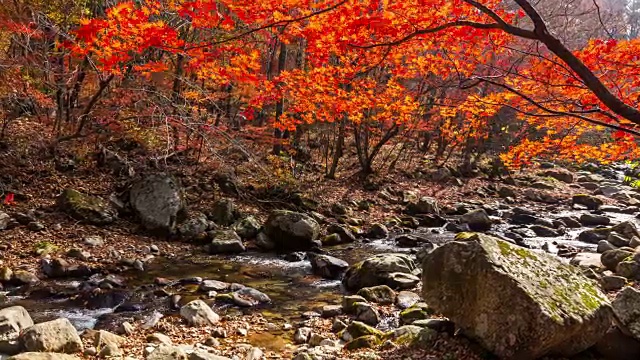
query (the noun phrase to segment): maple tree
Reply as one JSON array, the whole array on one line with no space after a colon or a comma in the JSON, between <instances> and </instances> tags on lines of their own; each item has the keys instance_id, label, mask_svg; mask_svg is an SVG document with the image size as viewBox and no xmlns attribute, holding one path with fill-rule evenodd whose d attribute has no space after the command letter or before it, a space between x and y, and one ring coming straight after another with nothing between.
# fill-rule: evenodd
<instances>
[{"instance_id":1,"label":"maple tree","mask_svg":"<svg viewBox=\"0 0 640 360\"><path fill-rule=\"evenodd\" d=\"M640 152L635 141L639 124L637 39L608 38L609 28L593 35L597 38L566 43L565 28L562 40L553 33L557 27L546 22L541 11L526 0L412 0L400 2L381 0L298 0L249 2L233 0L122 1L100 11L81 10L84 15L55 20L66 26L53 29L54 49L66 68L77 69L58 76L57 82L76 85L58 87L68 102L84 93L84 105L65 113L78 123L62 140L80 136L95 124L138 132L164 122L165 131L173 133L173 147L188 146L194 136L203 141L205 134L225 129L224 124L253 131L267 124L275 129L275 153L310 126L332 125L336 136L328 140L334 156L326 170L331 178L345 150L345 138L353 138L357 160L363 172L371 173L381 151L398 136L416 136L428 143L437 138L437 156L460 149L467 163L473 153L485 150L487 140L508 137L501 154L506 165L516 168L543 157L581 161L596 160L606 162L637 157ZM14 33L42 32L14 16L8 21ZM107 97L119 110L100 112L95 104ZM408 143L403 141L389 151L400 157ZM593 17L603 21L599 7ZM83 85L90 79L93 86Z\"/></svg>"}]
</instances>

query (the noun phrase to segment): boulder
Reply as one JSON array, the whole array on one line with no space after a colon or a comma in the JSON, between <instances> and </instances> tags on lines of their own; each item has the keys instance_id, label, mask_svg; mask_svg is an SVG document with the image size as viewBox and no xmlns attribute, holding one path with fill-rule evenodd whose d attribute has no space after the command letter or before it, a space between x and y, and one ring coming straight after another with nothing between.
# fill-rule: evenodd
<instances>
[{"instance_id":1,"label":"boulder","mask_svg":"<svg viewBox=\"0 0 640 360\"><path fill-rule=\"evenodd\" d=\"M380 304L393 304L396 299L396 295L395 291L386 285L378 285L380 286L369 287L360 289L357 293L357 295L361 296L368 301Z\"/></svg>"},{"instance_id":2,"label":"boulder","mask_svg":"<svg viewBox=\"0 0 640 360\"><path fill-rule=\"evenodd\" d=\"M604 204L603 200L595 196L590 195L586 194L577 194L573 195L571 205L573 207L576 205L580 205L585 207L590 210L598 210L600 206Z\"/></svg>"},{"instance_id":3,"label":"boulder","mask_svg":"<svg viewBox=\"0 0 640 360\"><path fill-rule=\"evenodd\" d=\"M531 225L530 228L536 235L536 236L543 237L555 237L560 236L559 232L556 230L547 226L541 225Z\"/></svg>"},{"instance_id":4,"label":"boulder","mask_svg":"<svg viewBox=\"0 0 640 360\"><path fill-rule=\"evenodd\" d=\"M339 237L339 244L347 243L351 243L357 241L355 236L350 229L343 225L335 224L331 224L327 229L327 233L332 234L337 234ZM335 243L330 245L336 245Z\"/></svg>"},{"instance_id":5,"label":"boulder","mask_svg":"<svg viewBox=\"0 0 640 360\"><path fill-rule=\"evenodd\" d=\"M593 214L582 214L580 218L580 223L584 226L592 226L609 225L611 221L612 220L608 217L603 215Z\"/></svg>"},{"instance_id":6,"label":"boulder","mask_svg":"<svg viewBox=\"0 0 640 360\"><path fill-rule=\"evenodd\" d=\"M461 233L453 241L438 248L428 255L423 266L423 296L426 302L438 312L449 318L467 334L499 357L507 359L531 360L547 355L572 356L594 345L608 330L612 321L612 311L606 296L599 289L597 284L580 273L578 269L548 254L535 252L512 245L496 238L480 234ZM509 299L509 306L504 306L505 299Z\"/></svg>"},{"instance_id":7,"label":"boulder","mask_svg":"<svg viewBox=\"0 0 640 360\"><path fill-rule=\"evenodd\" d=\"M117 210L107 202L99 198L83 194L73 189L67 188L57 197L57 204L59 208L74 218L92 225L106 225L114 222L117 218Z\"/></svg>"},{"instance_id":8,"label":"boulder","mask_svg":"<svg viewBox=\"0 0 640 360\"><path fill-rule=\"evenodd\" d=\"M239 236L243 239L251 239L256 238L261 229L261 225L258 221L254 216L248 216L239 220L234 223L233 228Z\"/></svg>"},{"instance_id":9,"label":"boulder","mask_svg":"<svg viewBox=\"0 0 640 360\"><path fill-rule=\"evenodd\" d=\"M83 351L83 344L76 330L67 318L59 319L37 324L25 329L20 335L19 340L23 348L28 351L37 352L77 353Z\"/></svg>"},{"instance_id":10,"label":"boulder","mask_svg":"<svg viewBox=\"0 0 640 360\"><path fill-rule=\"evenodd\" d=\"M291 251L308 250L319 247L321 245L318 239L320 228L319 224L312 218L304 214L285 210L279 210L271 213L268 218L264 226L264 232L273 243L276 249L280 250Z\"/></svg>"},{"instance_id":11,"label":"boulder","mask_svg":"<svg viewBox=\"0 0 640 360\"><path fill-rule=\"evenodd\" d=\"M419 199L419 200L407 203L406 212L411 215L424 214L432 214L439 215L440 212L437 200L433 198L427 197L423 197Z\"/></svg>"},{"instance_id":12,"label":"boulder","mask_svg":"<svg viewBox=\"0 0 640 360\"><path fill-rule=\"evenodd\" d=\"M355 315L357 321L360 321L366 324L373 326L377 325L381 321L380 316L377 310L371 305L367 303L363 302L358 302L353 304L354 311Z\"/></svg>"},{"instance_id":13,"label":"boulder","mask_svg":"<svg viewBox=\"0 0 640 360\"><path fill-rule=\"evenodd\" d=\"M637 228L634 222L629 221L625 221L611 227L611 231L615 232L615 233L619 234L625 238L630 240L634 237L640 237L640 233Z\"/></svg>"},{"instance_id":14,"label":"boulder","mask_svg":"<svg viewBox=\"0 0 640 360\"><path fill-rule=\"evenodd\" d=\"M186 360L189 358L185 351L181 347L170 345L161 344L150 353L146 356L146 360Z\"/></svg>"},{"instance_id":15,"label":"boulder","mask_svg":"<svg viewBox=\"0 0 640 360\"><path fill-rule=\"evenodd\" d=\"M616 247L625 247L630 245L630 241L631 239L626 238L623 236L613 231L608 235L607 240L607 242Z\"/></svg>"},{"instance_id":16,"label":"boulder","mask_svg":"<svg viewBox=\"0 0 640 360\"><path fill-rule=\"evenodd\" d=\"M25 352L8 358L5 360L79 360L80 358L76 356L67 354L60 353L42 352Z\"/></svg>"},{"instance_id":17,"label":"boulder","mask_svg":"<svg viewBox=\"0 0 640 360\"><path fill-rule=\"evenodd\" d=\"M0 310L0 353L13 354L17 353L19 350L19 344L17 340L21 332L25 329L34 325L33 321L24 307L20 306L13 306Z\"/></svg>"},{"instance_id":18,"label":"boulder","mask_svg":"<svg viewBox=\"0 0 640 360\"><path fill-rule=\"evenodd\" d=\"M343 283L348 290L356 291L362 288L380 285L388 285L394 287L390 284L398 285L393 279L400 276L394 274L401 273L410 274L416 270L416 265L407 255L401 254L379 254L368 258L349 267L343 279Z\"/></svg>"},{"instance_id":19,"label":"boulder","mask_svg":"<svg viewBox=\"0 0 640 360\"><path fill-rule=\"evenodd\" d=\"M620 328L623 332L637 340L640 340L640 292L632 287L626 287L618 293L612 304L613 312L614 312Z\"/></svg>"},{"instance_id":20,"label":"boulder","mask_svg":"<svg viewBox=\"0 0 640 360\"><path fill-rule=\"evenodd\" d=\"M233 224L237 218L238 212L236 208L235 204L232 199L228 199L224 198L217 201L213 206L210 216L212 220L217 224L223 226L228 226Z\"/></svg>"},{"instance_id":21,"label":"boulder","mask_svg":"<svg viewBox=\"0 0 640 360\"><path fill-rule=\"evenodd\" d=\"M488 215L484 209L477 209L469 212L465 214L460 218L460 222L467 225L471 231L478 231L482 232L491 230L492 222Z\"/></svg>"},{"instance_id":22,"label":"boulder","mask_svg":"<svg viewBox=\"0 0 640 360\"><path fill-rule=\"evenodd\" d=\"M571 183L575 182L575 175L570 171L566 169L562 168L553 168L542 172L542 176L550 177L563 182L567 183Z\"/></svg>"},{"instance_id":23,"label":"boulder","mask_svg":"<svg viewBox=\"0 0 640 360\"><path fill-rule=\"evenodd\" d=\"M177 179L172 176L165 174L155 174L149 175L134 183L131 187L129 194L129 200L132 208L140 220L142 224L147 230L160 235L166 235L171 234L175 231L175 227L178 222L179 217L185 209L185 202L182 188Z\"/></svg>"},{"instance_id":24,"label":"boulder","mask_svg":"<svg viewBox=\"0 0 640 360\"><path fill-rule=\"evenodd\" d=\"M253 288L249 287L244 287L239 289L231 294L233 302L237 305L243 307L251 307L259 305L270 304L271 300L269 296Z\"/></svg>"},{"instance_id":25,"label":"boulder","mask_svg":"<svg viewBox=\"0 0 640 360\"><path fill-rule=\"evenodd\" d=\"M367 233L366 236L372 239L383 239L388 237L389 235L389 231L385 225L378 223L374 223L371 227Z\"/></svg>"},{"instance_id":26,"label":"boulder","mask_svg":"<svg viewBox=\"0 0 640 360\"><path fill-rule=\"evenodd\" d=\"M219 317L204 301L200 300L194 300L183 306L180 310L180 314L191 326L201 327L214 325L219 322Z\"/></svg>"},{"instance_id":27,"label":"boulder","mask_svg":"<svg viewBox=\"0 0 640 360\"><path fill-rule=\"evenodd\" d=\"M594 229L589 229L582 232L578 235L578 240L584 242L595 244L602 240L606 240L611 232L611 228L596 228Z\"/></svg>"},{"instance_id":28,"label":"boulder","mask_svg":"<svg viewBox=\"0 0 640 360\"><path fill-rule=\"evenodd\" d=\"M177 226L177 232L181 239L186 240L190 240L195 239L199 237L205 233L209 225L207 217L203 213L195 212L188 215L187 219L185 220Z\"/></svg>"},{"instance_id":29,"label":"boulder","mask_svg":"<svg viewBox=\"0 0 640 360\"><path fill-rule=\"evenodd\" d=\"M332 256L319 254L310 255L311 264L313 273L324 278L331 279L339 279L349 266L349 264L345 261Z\"/></svg>"},{"instance_id":30,"label":"boulder","mask_svg":"<svg viewBox=\"0 0 640 360\"><path fill-rule=\"evenodd\" d=\"M240 253L245 251L246 249L243 244L241 239L235 231L231 230L218 230L210 233L210 236L212 239L209 245L209 254L227 254Z\"/></svg>"},{"instance_id":31,"label":"boulder","mask_svg":"<svg viewBox=\"0 0 640 360\"><path fill-rule=\"evenodd\" d=\"M601 256L601 262L607 269L611 271L615 271L619 263L626 259L626 258L630 257L635 253L631 249L627 249L623 248L624 249L617 249L605 251Z\"/></svg>"}]
</instances>

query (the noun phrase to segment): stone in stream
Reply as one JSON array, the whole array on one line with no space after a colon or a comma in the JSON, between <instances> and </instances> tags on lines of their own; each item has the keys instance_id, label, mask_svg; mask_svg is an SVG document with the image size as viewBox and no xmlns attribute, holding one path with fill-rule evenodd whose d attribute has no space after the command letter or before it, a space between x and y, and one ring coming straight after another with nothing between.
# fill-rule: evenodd
<instances>
[{"instance_id":1,"label":"stone in stream","mask_svg":"<svg viewBox=\"0 0 640 360\"><path fill-rule=\"evenodd\" d=\"M618 293L612 303L612 307L618 321L621 330L628 335L631 336L637 340L640 340L640 292L632 287L626 287Z\"/></svg>"},{"instance_id":2,"label":"stone in stream","mask_svg":"<svg viewBox=\"0 0 640 360\"><path fill-rule=\"evenodd\" d=\"M343 310L345 313L350 314L354 312L355 310L354 304L360 302L366 302L366 299L361 296L357 295L348 295L343 297L342 304Z\"/></svg>"},{"instance_id":3,"label":"stone in stream","mask_svg":"<svg viewBox=\"0 0 640 360\"><path fill-rule=\"evenodd\" d=\"M409 234L403 234L393 238L397 246L403 248L409 248L421 246L423 244L429 244L433 245L427 238L420 236Z\"/></svg>"},{"instance_id":4,"label":"stone in stream","mask_svg":"<svg viewBox=\"0 0 640 360\"><path fill-rule=\"evenodd\" d=\"M542 237L555 237L560 236L560 235L558 231L552 228L546 226L540 225L532 225L530 228L537 236Z\"/></svg>"},{"instance_id":5,"label":"stone in stream","mask_svg":"<svg viewBox=\"0 0 640 360\"><path fill-rule=\"evenodd\" d=\"M598 228L594 229L589 229L584 231L579 234L578 239L580 241L595 244L602 240L606 240L608 236L611 232L611 228Z\"/></svg>"},{"instance_id":6,"label":"stone in stream","mask_svg":"<svg viewBox=\"0 0 640 360\"><path fill-rule=\"evenodd\" d=\"M278 210L271 213L264 225L264 231L277 250L292 251L310 250L322 246L318 238L320 231L320 226L314 219L304 214L285 210Z\"/></svg>"},{"instance_id":7,"label":"stone in stream","mask_svg":"<svg viewBox=\"0 0 640 360\"><path fill-rule=\"evenodd\" d=\"M578 228L582 227L582 225L579 220L579 219L573 216L564 216L557 219L559 220L568 228Z\"/></svg>"},{"instance_id":8,"label":"stone in stream","mask_svg":"<svg viewBox=\"0 0 640 360\"><path fill-rule=\"evenodd\" d=\"M106 225L114 222L117 218L117 210L111 206L108 202L102 200L102 199L83 194L73 189L67 188L57 197L57 206L64 211L76 219L94 225Z\"/></svg>"},{"instance_id":9,"label":"stone in stream","mask_svg":"<svg viewBox=\"0 0 640 360\"><path fill-rule=\"evenodd\" d=\"M25 329L20 335L19 340L23 348L28 351L42 352L77 353L83 351L83 344L76 330L67 318L59 319L37 324Z\"/></svg>"},{"instance_id":10,"label":"stone in stream","mask_svg":"<svg viewBox=\"0 0 640 360\"><path fill-rule=\"evenodd\" d=\"M378 286L362 288L356 293L368 301L384 305L387 304L393 304L396 299L396 295L395 291L386 285L378 285Z\"/></svg>"},{"instance_id":11,"label":"stone in stream","mask_svg":"<svg viewBox=\"0 0 640 360\"><path fill-rule=\"evenodd\" d=\"M231 294L233 301L236 305L243 307L251 307L264 304L267 304L271 302L269 296L253 288L249 287L244 287L235 291Z\"/></svg>"},{"instance_id":12,"label":"stone in stream","mask_svg":"<svg viewBox=\"0 0 640 360\"><path fill-rule=\"evenodd\" d=\"M129 192L129 201L132 208L144 227L149 231L162 235L172 234L174 231L179 219L185 208L185 201L182 187L176 178L167 174L153 174L145 177L133 184Z\"/></svg>"},{"instance_id":13,"label":"stone in stream","mask_svg":"<svg viewBox=\"0 0 640 360\"><path fill-rule=\"evenodd\" d=\"M600 283L604 291L616 291L621 289L627 284L627 279L624 277L613 275L604 276L600 279Z\"/></svg>"},{"instance_id":14,"label":"stone in stream","mask_svg":"<svg viewBox=\"0 0 640 360\"><path fill-rule=\"evenodd\" d=\"M629 257L625 258L617 264L615 270L616 274L630 279L636 280L640 280L640 253L634 252ZM622 248L625 249L631 249L629 248Z\"/></svg>"},{"instance_id":15,"label":"stone in stream","mask_svg":"<svg viewBox=\"0 0 640 360\"><path fill-rule=\"evenodd\" d=\"M198 327L209 326L214 325L219 322L219 317L204 301L200 300L195 300L183 306L180 310L180 314L187 322L190 325Z\"/></svg>"},{"instance_id":16,"label":"stone in stream","mask_svg":"<svg viewBox=\"0 0 640 360\"><path fill-rule=\"evenodd\" d=\"M209 253L212 254L229 254L240 253L246 251L241 239L235 231L231 230L217 230L209 233L209 235L212 240L208 245Z\"/></svg>"},{"instance_id":17,"label":"stone in stream","mask_svg":"<svg viewBox=\"0 0 640 360\"><path fill-rule=\"evenodd\" d=\"M630 241L631 239L626 238L623 236L619 234L614 231L613 231L607 236L607 241L611 244L616 247L623 247L628 246L630 245Z\"/></svg>"},{"instance_id":18,"label":"stone in stream","mask_svg":"<svg viewBox=\"0 0 640 360\"><path fill-rule=\"evenodd\" d=\"M460 222L467 225L471 231L478 231L482 232L491 230L492 222L488 215L484 209L477 209L469 212L461 216Z\"/></svg>"},{"instance_id":19,"label":"stone in stream","mask_svg":"<svg viewBox=\"0 0 640 360\"><path fill-rule=\"evenodd\" d=\"M421 299L419 295L413 292L407 291L401 291L397 294L396 301L396 306L403 310L409 308L419 302Z\"/></svg>"},{"instance_id":20,"label":"stone in stream","mask_svg":"<svg viewBox=\"0 0 640 360\"><path fill-rule=\"evenodd\" d=\"M571 203L572 209L576 205L580 205L585 207L589 210L598 210L600 206L604 204L603 200L595 196L586 194L577 194L573 195Z\"/></svg>"},{"instance_id":21,"label":"stone in stream","mask_svg":"<svg viewBox=\"0 0 640 360\"><path fill-rule=\"evenodd\" d=\"M323 240L323 245L335 245L356 242L356 237L352 232L347 226L338 224L330 224L327 229L327 233L332 234L338 234L338 243L325 243Z\"/></svg>"},{"instance_id":22,"label":"stone in stream","mask_svg":"<svg viewBox=\"0 0 640 360\"><path fill-rule=\"evenodd\" d=\"M18 353L20 349L19 341L17 341L20 334L23 330L34 325L33 321L25 308L21 306L13 306L0 310L0 353L12 355Z\"/></svg>"},{"instance_id":23,"label":"stone in stream","mask_svg":"<svg viewBox=\"0 0 640 360\"><path fill-rule=\"evenodd\" d=\"M369 230L366 235L368 238L375 239L384 239L388 237L389 235L389 231L385 225L378 223L374 223Z\"/></svg>"},{"instance_id":24,"label":"stone in stream","mask_svg":"<svg viewBox=\"0 0 640 360\"><path fill-rule=\"evenodd\" d=\"M617 249L605 251L601 256L601 261L607 270L616 271L618 264L627 258L632 256L634 253L632 249L628 248L623 248L621 249Z\"/></svg>"},{"instance_id":25,"label":"stone in stream","mask_svg":"<svg viewBox=\"0 0 640 360\"><path fill-rule=\"evenodd\" d=\"M329 279L339 279L349 266L349 264L345 261L332 256L319 254L309 254L313 273L324 278Z\"/></svg>"},{"instance_id":26,"label":"stone in stream","mask_svg":"<svg viewBox=\"0 0 640 360\"><path fill-rule=\"evenodd\" d=\"M616 249L617 247L610 243L609 241L605 240L600 240L598 243L597 249L596 252L601 254L605 252L605 251L612 250Z\"/></svg>"},{"instance_id":27,"label":"stone in stream","mask_svg":"<svg viewBox=\"0 0 640 360\"><path fill-rule=\"evenodd\" d=\"M369 287L379 285L388 285L392 287L405 284L403 279L409 279L414 276L411 274L416 270L416 266L409 256L402 254L377 254L350 266L343 279L343 283L348 290L356 291L364 287ZM407 274L408 276L404 277L399 274Z\"/></svg>"},{"instance_id":28,"label":"stone in stream","mask_svg":"<svg viewBox=\"0 0 640 360\"><path fill-rule=\"evenodd\" d=\"M482 234L463 233L458 235L455 240L440 247L429 255L423 264L423 298L434 310L449 318L467 334L499 357L511 359L530 360L549 355L570 357L594 345L608 330L612 321L612 311L606 296L599 289L596 283L582 275L577 268L563 262L549 254L534 252ZM504 299L510 299L510 306L504 306Z\"/></svg>"},{"instance_id":29,"label":"stone in stream","mask_svg":"<svg viewBox=\"0 0 640 360\"><path fill-rule=\"evenodd\" d=\"M611 221L612 220L608 217L603 215L585 213L581 215L580 219L580 223L584 226L602 226L609 225Z\"/></svg>"},{"instance_id":30,"label":"stone in stream","mask_svg":"<svg viewBox=\"0 0 640 360\"><path fill-rule=\"evenodd\" d=\"M634 222L629 221L625 221L611 227L611 231L615 232L627 239L631 239L634 237L640 237L640 233L637 228Z\"/></svg>"}]
</instances>

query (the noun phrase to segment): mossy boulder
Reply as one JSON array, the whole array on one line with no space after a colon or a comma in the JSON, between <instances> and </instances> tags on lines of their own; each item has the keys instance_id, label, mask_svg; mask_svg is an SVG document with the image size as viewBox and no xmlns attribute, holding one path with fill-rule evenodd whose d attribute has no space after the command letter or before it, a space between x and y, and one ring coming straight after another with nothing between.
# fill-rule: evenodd
<instances>
[{"instance_id":1,"label":"mossy boulder","mask_svg":"<svg viewBox=\"0 0 640 360\"><path fill-rule=\"evenodd\" d=\"M117 218L117 210L107 202L99 198L87 195L73 189L67 188L59 196L57 200L58 207L76 219L92 225L106 225L114 222Z\"/></svg>"},{"instance_id":2,"label":"mossy boulder","mask_svg":"<svg viewBox=\"0 0 640 360\"><path fill-rule=\"evenodd\" d=\"M551 355L570 357L594 345L608 330L612 321L612 310L607 298L599 289L598 284L581 274L578 268L563 262L549 254L535 252L515 246L493 237L480 234L466 234L440 247L426 257L423 267L423 298L435 310L450 319L466 333L499 357L509 359L529 360Z\"/></svg>"},{"instance_id":3,"label":"mossy boulder","mask_svg":"<svg viewBox=\"0 0 640 360\"><path fill-rule=\"evenodd\" d=\"M354 339L362 336L371 335L381 338L384 334L383 332L377 329L362 322L358 321L354 321L349 324L346 330Z\"/></svg>"},{"instance_id":4,"label":"mossy boulder","mask_svg":"<svg viewBox=\"0 0 640 360\"><path fill-rule=\"evenodd\" d=\"M368 348L368 349L375 348L380 345L380 339L377 337L372 335L363 336L352 340L345 344L344 348L348 350L352 350Z\"/></svg>"},{"instance_id":5,"label":"mossy boulder","mask_svg":"<svg viewBox=\"0 0 640 360\"><path fill-rule=\"evenodd\" d=\"M395 278L400 274L404 273L410 275L416 269L416 265L409 256L402 254L379 254L368 258L349 267L343 279L343 283L347 289L355 291L366 287L370 287L380 285L388 285L392 287L399 285Z\"/></svg>"},{"instance_id":6,"label":"mossy boulder","mask_svg":"<svg viewBox=\"0 0 640 360\"><path fill-rule=\"evenodd\" d=\"M573 195L571 204L572 206L579 205L583 206L590 210L598 210L600 206L604 204L603 200L595 196L586 194L577 194Z\"/></svg>"},{"instance_id":7,"label":"mossy boulder","mask_svg":"<svg viewBox=\"0 0 640 360\"><path fill-rule=\"evenodd\" d=\"M633 249L627 248L623 248L617 249L608 250L602 253L601 258L602 263L607 269L611 271L615 271L619 263L632 256L634 253Z\"/></svg>"},{"instance_id":8,"label":"mossy boulder","mask_svg":"<svg viewBox=\"0 0 640 360\"><path fill-rule=\"evenodd\" d=\"M395 291L386 285L378 285L380 286L369 287L360 289L356 294L363 297L368 301L380 304L393 304L396 299L396 295Z\"/></svg>"},{"instance_id":9,"label":"mossy boulder","mask_svg":"<svg viewBox=\"0 0 640 360\"><path fill-rule=\"evenodd\" d=\"M320 233L320 225L311 217L301 213L283 210L279 210L271 213L264 225L264 232L274 244L277 250L292 251L300 251L313 249L321 246L321 242L317 239Z\"/></svg>"},{"instance_id":10,"label":"mossy boulder","mask_svg":"<svg viewBox=\"0 0 640 360\"><path fill-rule=\"evenodd\" d=\"M429 319L434 313L434 311L423 303L419 303L411 307L400 312L400 322L403 324L411 324L416 321L419 320Z\"/></svg>"}]
</instances>

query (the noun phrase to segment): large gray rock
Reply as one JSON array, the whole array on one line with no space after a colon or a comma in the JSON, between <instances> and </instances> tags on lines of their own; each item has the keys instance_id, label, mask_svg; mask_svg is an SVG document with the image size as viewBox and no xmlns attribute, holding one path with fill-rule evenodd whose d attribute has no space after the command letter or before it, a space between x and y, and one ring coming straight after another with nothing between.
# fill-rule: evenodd
<instances>
[{"instance_id":1,"label":"large gray rock","mask_svg":"<svg viewBox=\"0 0 640 360\"><path fill-rule=\"evenodd\" d=\"M410 274L416 270L416 265L407 255L401 254L379 254L368 258L349 267L343 279L343 283L348 290L356 291L366 287L370 287L380 285L387 285L391 287L397 287L396 277L400 274Z\"/></svg>"},{"instance_id":2,"label":"large gray rock","mask_svg":"<svg viewBox=\"0 0 640 360\"><path fill-rule=\"evenodd\" d=\"M188 356L184 350L177 346L167 345L161 344L148 355L146 357L147 360L187 360Z\"/></svg>"},{"instance_id":3,"label":"large gray rock","mask_svg":"<svg viewBox=\"0 0 640 360\"><path fill-rule=\"evenodd\" d=\"M181 223L177 227L177 231L181 239L186 240L192 240L197 238L203 235L206 231L209 225L207 217L203 214L198 212L190 213L187 218Z\"/></svg>"},{"instance_id":4,"label":"large gray rock","mask_svg":"<svg viewBox=\"0 0 640 360\"><path fill-rule=\"evenodd\" d=\"M75 190L67 188L57 197L57 204L59 208L78 220L95 225L105 225L114 222L117 218L117 210L107 202L99 198L83 194Z\"/></svg>"},{"instance_id":5,"label":"large gray rock","mask_svg":"<svg viewBox=\"0 0 640 360\"><path fill-rule=\"evenodd\" d=\"M590 210L596 210L604 204L603 200L595 196L590 195L586 194L577 194L573 195L571 204L572 206L579 205L583 206Z\"/></svg>"},{"instance_id":6,"label":"large gray rock","mask_svg":"<svg viewBox=\"0 0 640 360\"><path fill-rule=\"evenodd\" d=\"M76 356L67 354L60 353L40 352L25 352L8 358L5 360L79 360L80 358Z\"/></svg>"},{"instance_id":7,"label":"large gray rock","mask_svg":"<svg viewBox=\"0 0 640 360\"><path fill-rule=\"evenodd\" d=\"M178 222L179 214L183 212L185 208L185 203L182 188L177 179L172 176L165 174L155 174L149 175L133 184L130 190L130 203L133 209L146 229L154 233L165 235L173 233Z\"/></svg>"},{"instance_id":8,"label":"large gray rock","mask_svg":"<svg viewBox=\"0 0 640 360\"><path fill-rule=\"evenodd\" d=\"M562 262L549 254L534 252L482 234L462 233L453 241L438 248L428 255L423 264L423 299L437 311L450 319L466 333L499 357L506 359L531 360L547 355L572 356L594 345L610 327L612 320L612 311L606 296L600 291L596 283L582 275L577 268ZM505 299L509 299L509 304L505 307Z\"/></svg>"},{"instance_id":9,"label":"large gray rock","mask_svg":"<svg viewBox=\"0 0 640 360\"><path fill-rule=\"evenodd\" d=\"M460 222L468 225L469 229L473 231L489 231L493 223L484 209L477 209L469 212L465 214L460 218Z\"/></svg>"},{"instance_id":10,"label":"large gray rock","mask_svg":"<svg viewBox=\"0 0 640 360\"><path fill-rule=\"evenodd\" d=\"M230 253L240 253L245 251L246 249L243 244L241 239L235 231L231 230L218 230L210 233L212 240L209 246L209 251L211 254Z\"/></svg>"},{"instance_id":11,"label":"large gray rock","mask_svg":"<svg viewBox=\"0 0 640 360\"><path fill-rule=\"evenodd\" d=\"M34 325L33 321L25 308L21 306L13 306L0 310L0 353L14 354L19 351L19 346L17 340L21 332L25 329Z\"/></svg>"},{"instance_id":12,"label":"large gray rock","mask_svg":"<svg viewBox=\"0 0 640 360\"><path fill-rule=\"evenodd\" d=\"M406 208L406 212L411 215L422 214L431 214L440 215L440 212L437 200L433 198L427 197L422 197L417 201L408 203Z\"/></svg>"},{"instance_id":13,"label":"large gray rock","mask_svg":"<svg viewBox=\"0 0 640 360\"><path fill-rule=\"evenodd\" d=\"M626 287L618 293L612 304L613 309L620 328L624 333L640 341L640 292L632 287Z\"/></svg>"},{"instance_id":14,"label":"large gray rock","mask_svg":"<svg viewBox=\"0 0 640 360\"><path fill-rule=\"evenodd\" d=\"M27 351L38 352L77 353L83 351L83 344L76 330L67 318L62 318L56 320L40 323L32 326L23 331L19 338L22 347Z\"/></svg>"},{"instance_id":15,"label":"large gray rock","mask_svg":"<svg viewBox=\"0 0 640 360\"><path fill-rule=\"evenodd\" d=\"M264 225L264 232L273 243L278 250L293 251L308 250L322 245L318 239L320 231L320 225L312 218L304 214L285 210L279 210L271 213Z\"/></svg>"},{"instance_id":16,"label":"large gray rock","mask_svg":"<svg viewBox=\"0 0 640 360\"><path fill-rule=\"evenodd\" d=\"M214 325L219 322L219 317L204 301L200 300L194 300L189 303L183 306L180 310L180 314L190 325L199 327L208 326Z\"/></svg>"},{"instance_id":17,"label":"large gray rock","mask_svg":"<svg viewBox=\"0 0 640 360\"><path fill-rule=\"evenodd\" d=\"M332 256L319 254L310 254L310 259L313 273L327 279L339 279L349 266L347 262L338 258Z\"/></svg>"}]
</instances>

